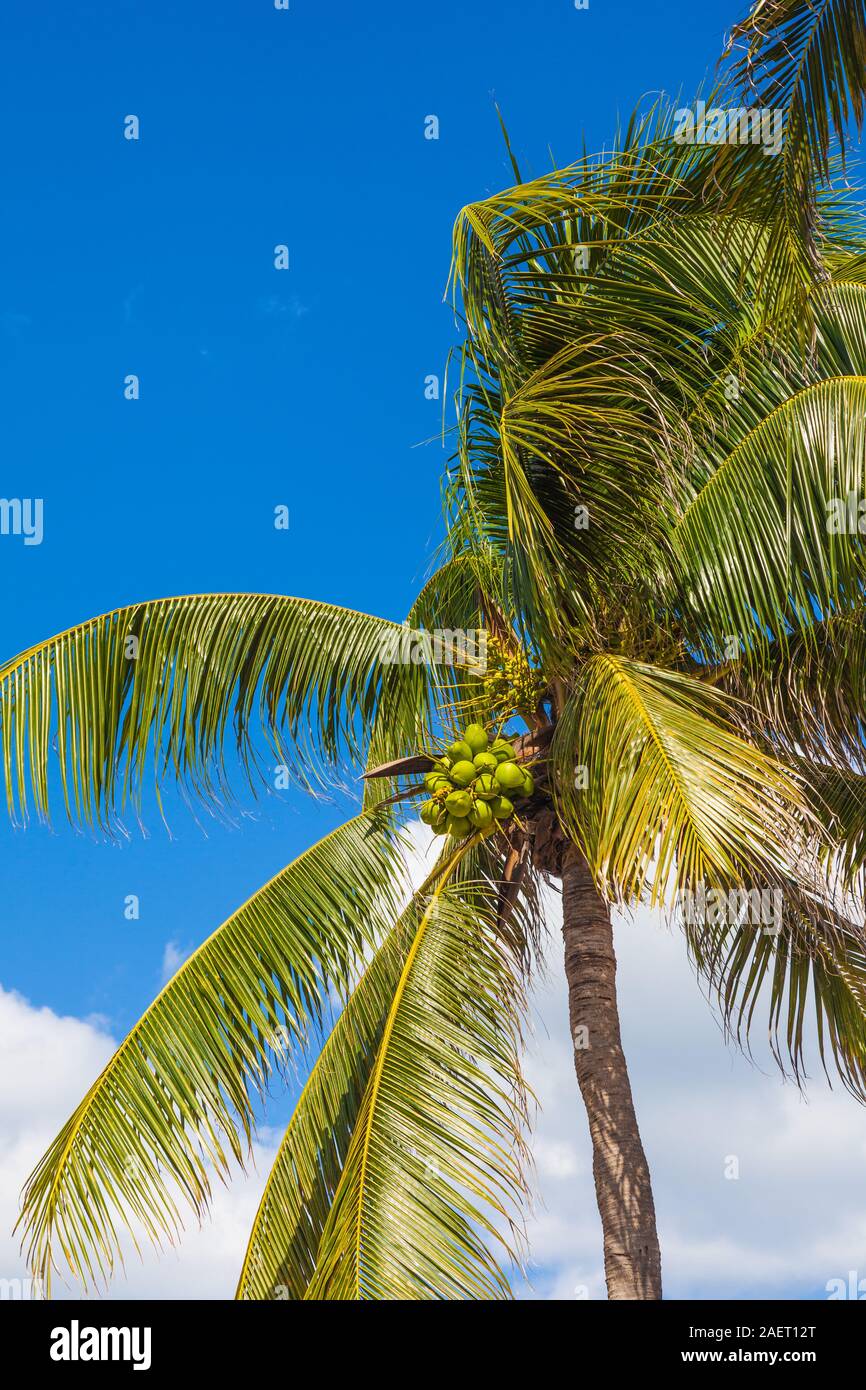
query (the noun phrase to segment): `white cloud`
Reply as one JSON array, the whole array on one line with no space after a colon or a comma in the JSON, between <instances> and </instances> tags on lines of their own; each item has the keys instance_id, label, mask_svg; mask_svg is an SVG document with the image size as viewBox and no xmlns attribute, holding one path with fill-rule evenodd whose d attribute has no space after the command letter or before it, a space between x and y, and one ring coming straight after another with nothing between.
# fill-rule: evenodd
<instances>
[{"instance_id":1,"label":"white cloud","mask_svg":"<svg viewBox=\"0 0 866 1390\"><path fill-rule=\"evenodd\" d=\"M60 1016L0 987L0 1279L26 1278L28 1272L12 1229L18 1214L20 1190L31 1170L114 1050L116 1043L98 1023ZM279 1138L274 1132L263 1130L254 1149L255 1172L236 1174L230 1186L215 1185L211 1217L199 1228L191 1217L179 1248L167 1248L162 1255L143 1242L141 1261L134 1251L127 1255L126 1270L114 1279L110 1291L113 1298L232 1298L251 1226ZM55 1284L54 1297L79 1296L78 1287Z\"/></svg>"},{"instance_id":2,"label":"white cloud","mask_svg":"<svg viewBox=\"0 0 866 1390\"><path fill-rule=\"evenodd\" d=\"M191 955L191 949L181 948L176 940L170 940L165 944L161 968L161 978L162 984L166 984L172 977L180 966Z\"/></svg>"}]
</instances>

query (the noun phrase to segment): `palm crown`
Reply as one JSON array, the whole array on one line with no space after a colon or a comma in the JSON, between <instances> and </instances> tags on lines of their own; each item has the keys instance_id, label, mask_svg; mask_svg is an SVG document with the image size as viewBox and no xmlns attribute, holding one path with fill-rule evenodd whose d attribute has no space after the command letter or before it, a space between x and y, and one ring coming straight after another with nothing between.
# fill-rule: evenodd
<instances>
[{"instance_id":1,"label":"palm crown","mask_svg":"<svg viewBox=\"0 0 866 1390\"><path fill-rule=\"evenodd\" d=\"M47 815L52 747L67 812L112 829L125 804L171 775L193 799L225 795L225 735L254 780L262 746L308 788L345 765L368 769L364 809L268 882L183 964L92 1086L29 1180L22 1219L35 1271L47 1277L58 1252L82 1279L111 1273L123 1223L159 1238L176 1230L183 1201L202 1214L214 1179L247 1150L257 1100L279 1055L306 1056L341 1003L284 1135L253 1229L237 1292L247 1298L490 1298L509 1293L498 1244L519 1255L517 1215L526 1189L528 1099L519 1064L524 990L539 938L541 881L562 876L572 1027L587 1023L606 1073L575 1043L575 1063L590 1122L612 1297L660 1295L652 1200L616 1024L608 905L649 901L672 909L710 894L769 893L782 910L770 933L729 914L680 913L689 949L735 1031L744 1035L763 994L777 1051L801 1075L806 1006L815 1009L822 1058L860 1098L866 1094L866 940L860 923L866 843L863 809L863 546L849 512L866 487L866 246L851 193L836 180L838 139L862 107L863 5L758 4L712 101L742 90L786 110L786 145L777 160L753 146L678 144L670 108L633 120L610 153L522 183L462 212L455 226L453 284L465 331L456 358L458 407L444 555L404 626L283 595L203 595L144 603L97 618L25 653L0 671L0 723L11 813ZM509 823L452 837L420 887L406 882L400 832L432 755L471 721L499 730L526 726L517 755L536 769L536 789ZM613 1113L634 1195L625 1197L599 1135ZM393 660L407 633L450 635L430 660ZM484 631L489 659L455 665L451 637ZM596 1007L586 943L605 964L595 983L614 1015ZM611 1251L629 1247L626 1272Z\"/></svg>"}]
</instances>

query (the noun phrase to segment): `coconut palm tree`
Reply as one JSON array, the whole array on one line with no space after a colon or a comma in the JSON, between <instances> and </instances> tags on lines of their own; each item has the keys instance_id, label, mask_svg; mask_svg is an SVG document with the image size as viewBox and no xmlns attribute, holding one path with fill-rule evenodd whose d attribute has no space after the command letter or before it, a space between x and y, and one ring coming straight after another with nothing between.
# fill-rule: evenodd
<instances>
[{"instance_id":1,"label":"coconut palm tree","mask_svg":"<svg viewBox=\"0 0 866 1390\"><path fill-rule=\"evenodd\" d=\"M352 767L367 770L363 810L268 882L184 963L118 1050L29 1178L21 1220L34 1271L47 1281L57 1259L86 1281L112 1273L124 1226L158 1239L175 1235L184 1202L201 1216L215 1180L248 1151L258 1099L283 1057L309 1072L263 1194L239 1280L239 1298L494 1298L508 1296L507 1264L521 1255L519 1212L527 1189L529 1099L520 1066L525 987L540 943L542 883L561 881L564 951L576 1075L589 1123L610 1298L660 1298L661 1267L651 1186L620 1039L611 908L647 903L671 912L733 1035L745 1041L760 1004L781 1065L805 1075L806 1011L814 1011L819 1057L859 1099L866 1097L866 938L862 926L866 831L862 745L866 664L859 498L866 496L866 252L847 193L815 180L808 243L788 236L786 210L761 150L678 144L671 111L632 121L611 152L524 184L462 211L455 228L453 285L464 331L456 358L458 411L443 553L405 625L284 596L214 595L161 600L111 612L38 645L0 669L0 726L10 812L46 816L57 793L71 815L114 831L125 808L170 778L193 800L228 796L226 735L254 785L265 758L310 788ZM449 840L421 885L406 883L400 829L416 813L419 782L445 744L471 721L522 735L517 755L535 768L535 792L506 826ZM487 633L486 661L455 662L455 633Z\"/></svg>"}]
</instances>

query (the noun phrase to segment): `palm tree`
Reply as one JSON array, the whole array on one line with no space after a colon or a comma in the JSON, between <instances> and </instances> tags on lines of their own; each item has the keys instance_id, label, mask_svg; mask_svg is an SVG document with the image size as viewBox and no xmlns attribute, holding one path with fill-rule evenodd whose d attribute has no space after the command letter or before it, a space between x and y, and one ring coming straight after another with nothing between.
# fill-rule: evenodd
<instances>
[{"instance_id":1,"label":"palm tree","mask_svg":"<svg viewBox=\"0 0 866 1390\"><path fill-rule=\"evenodd\" d=\"M226 732L254 785L263 746L307 788L347 767L368 770L363 810L268 882L182 965L98 1078L29 1179L21 1218L34 1271L47 1281L57 1254L84 1281L112 1273L122 1227L173 1237L184 1201L201 1215L216 1177L248 1151L257 1100L282 1056L311 1066L263 1194L238 1284L239 1298L496 1298L508 1295L507 1260L520 1257L519 1207L527 1188L529 1100L519 1067L525 987L540 942L540 886L559 879L575 1069L589 1124L610 1298L660 1298L661 1272L653 1199L620 1037L610 909L647 902L676 914L696 968L715 991L730 1032L745 1042L761 997L779 1061L803 1078L806 1007L815 1011L820 1058L860 1100L866 1097L866 936L861 925L866 861L864 563L856 500L866 494L866 250L847 193L814 175L807 235L790 235L790 210L760 149L677 144L672 113L663 108L631 123L610 154L522 183L462 212L454 232L454 290L462 320L454 458L447 477L447 543L404 626L306 600L258 595L191 596L118 609L33 648L0 670L0 728L11 813L47 815L53 776L70 814L113 830L125 806L170 776L194 799L226 796ZM536 768L536 793L506 830L449 842L424 882L412 888L402 870L401 831L434 753L469 720L525 732L519 754ZM486 631L488 663L453 664L454 633ZM393 660L394 649L423 651L430 632L450 634L438 660ZM773 904L772 922L749 920L753 901Z\"/></svg>"}]
</instances>

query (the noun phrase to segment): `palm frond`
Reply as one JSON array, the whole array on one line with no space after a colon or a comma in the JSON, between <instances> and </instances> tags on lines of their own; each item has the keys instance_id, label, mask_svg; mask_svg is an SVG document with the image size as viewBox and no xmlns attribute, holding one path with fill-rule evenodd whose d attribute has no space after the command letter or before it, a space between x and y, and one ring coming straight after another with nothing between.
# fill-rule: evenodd
<instances>
[{"instance_id":1,"label":"palm frond","mask_svg":"<svg viewBox=\"0 0 866 1390\"><path fill-rule=\"evenodd\" d=\"M829 765L804 759L800 764L804 783L808 789L809 800L816 816L824 826L826 837L822 847L822 856L828 880L862 903L866 894L866 771L862 762L858 767Z\"/></svg>"},{"instance_id":2,"label":"palm frond","mask_svg":"<svg viewBox=\"0 0 866 1390\"><path fill-rule=\"evenodd\" d=\"M435 690L435 712L420 706L415 727L392 718L390 703L380 701L369 745L367 769L413 755L426 742L430 742L453 722L462 707L483 689L488 634L480 600L483 585L491 574L491 563L475 550L452 555L430 576L412 606L404 630L407 638L414 634L414 645L422 656L439 654L446 659L436 665L432 685ZM381 789L369 781L364 790L364 807L373 807L382 797ZM404 639L402 646L407 658L413 658L412 641Z\"/></svg>"},{"instance_id":3,"label":"palm frond","mask_svg":"<svg viewBox=\"0 0 866 1390\"><path fill-rule=\"evenodd\" d=\"M773 904L766 925L762 918L738 924L725 912L714 922L712 913L694 924L684 923L692 960L717 994L726 1024L743 1046L761 1004L768 1008L768 1036L777 1062L784 1071L787 1061L800 1085L806 1077L807 1020L813 1015L819 1058L829 1080L831 1065L847 1090L862 1101L866 1100L866 935L862 925L837 906L816 878L811 886L792 878L777 877L758 889Z\"/></svg>"},{"instance_id":4,"label":"palm frond","mask_svg":"<svg viewBox=\"0 0 866 1390\"><path fill-rule=\"evenodd\" d=\"M254 1121L253 1107L268 1075L272 1054L303 1047L312 1028L322 1024L330 992L345 993L364 953L385 934L397 914L403 883L399 848L382 818L374 814L357 817L309 849L249 899L180 968L126 1038L28 1179L20 1222L33 1271L48 1285L60 1253L75 1276L87 1283L109 1277L119 1253L118 1228L141 1228L151 1240L175 1236L180 1220L177 1199L184 1200L200 1218L208 1204L213 1176L226 1177L230 1155L242 1162Z\"/></svg>"},{"instance_id":5,"label":"palm frond","mask_svg":"<svg viewBox=\"0 0 866 1390\"><path fill-rule=\"evenodd\" d=\"M792 634L785 647L773 647L760 667L739 660L720 670L717 677L724 687L740 698L739 716L747 736L777 750L784 759L794 762L801 756L817 764L858 769L865 763L863 735L866 728L866 606L861 597L800 633Z\"/></svg>"},{"instance_id":6,"label":"palm frond","mask_svg":"<svg viewBox=\"0 0 866 1390\"><path fill-rule=\"evenodd\" d=\"M525 1095L519 1064L520 989L515 971L496 932L496 896L467 886L450 888L439 884L420 919L399 978L320 1245L316 1270L306 1292L307 1299L483 1299L508 1297L508 1283L489 1243L504 1240L507 1251L514 1246L507 1234L511 1211L525 1189L522 1172Z\"/></svg>"},{"instance_id":7,"label":"palm frond","mask_svg":"<svg viewBox=\"0 0 866 1390\"><path fill-rule=\"evenodd\" d=\"M69 816L110 825L129 797L137 807L144 787L151 779L157 794L166 774L176 779L184 789L213 803L229 792L224 774L226 741L231 740L250 777L259 766L254 737L262 733L275 760L308 786L345 761L362 763L379 700L387 702L390 725L408 738L418 729L428 706L433 667L399 660L402 627L377 618L306 599L266 595L225 594L186 596L136 604L93 619L31 648L0 669L0 721L7 802L11 815L26 819L30 798L40 818L48 816L51 769L55 764Z\"/></svg>"},{"instance_id":8,"label":"palm frond","mask_svg":"<svg viewBox=\"0 0 866 1390\"><path fill-rule=\"evenodd\" d=\"M756 105L783 111L787 145L806 150L811 167L826 181L830 176L830 150L834 141L843 149L852 124L860 133L866 101L866 6L862 0L755 0L747 19L734 27L725 57L729 67L724 81L731 90L740 92Z\"/></svg>"},{"instance_id":9,"label":"palm frond","mask_svg":"<svg viewBox=\"0 0 866 1390\"><path fill-rule=\"evenodd\" d=\"M852 124L861 129L864 109L866 49L866 8L861 0L757 0L745 22L735 27L721 65L719 100L726 108L767 112L782 136L781 152L746 148L747 161L737 149L720 148L713 167L712 186L721 190L723 206L729 211L737 209L745 190L776 214L771 226L762 270L766 293L777 319L783 319L806 346L812 327L811 285L825 276L821 252L850 201L841 183L845 168L845 140ZM743 165L746 177L730 175L733 165Z\"/></svg>"},{"instance_id":10,"label":"palm frond","mask_svg":"<svg viewBox=\"0 0 866 1390\"><path fill-rule=\"evenodd\" d=\"M704 880L726 886L785 871L803 838L804 802L795 779L782 766L740 737L733 724L733 703L707 684L686 675L608 654L590 657L559 721L551 748L557 807L565 827L581 845L600 886L611 896L626 902L640 901L647 891L653 905Z\"/></svg>"},{"instance_id":11,"label":"palm frond","mask_svg":"<svg viewBox=\"0 0 866 1390\"><path fill-rule=\"evenodd\" d=\"M271 1299L279 1295L301 1300L314 1272L318 1248L384 1024L417 921L418 896L376 952L327 1039L300 1096L269 1175L250 1236L236 1295L240 1299Z\"/></svg>"},{"instance_id":12,"label":"palm frond","mask_svg":"<svg viewBox=\"0 0 866 1390\"><path fill-rule=\"evenodd\" d=\"M407 957L436 886L447 873L462 883L465 894L475 882L487 884L486 898L505 873L501 849L484 840L457 862L446 850L433 873L419 889L363 973L312 1068L272 1166L251 1233L236 1296L242 1299L303 1298L315 1268L319 1247L385 1027ZM508 954L528 971L532 954L537 950L540 927L536 880L531 874L524 877L507 920L497 922L497 931Z\"/></svg>"},{"instance_id":13,"label":"palm frond","mask_svg":"<svg viewBox=\"0 0 866 1390\"><path fill-rule=\"evenodd\" d=\"M818 614L828 614L857 594L863 575L863 546L846 522L850 497L862 497L866 488L866 377L854 376L826 380L803 389L760 418L721 460L685 509L673 532L673 544L681 562L688 609L700 616L700 640L713 655L736 641L747 655L764 652L771 637L783 645L790 631L810 631Z\"/></svg>"}]
</instances>

